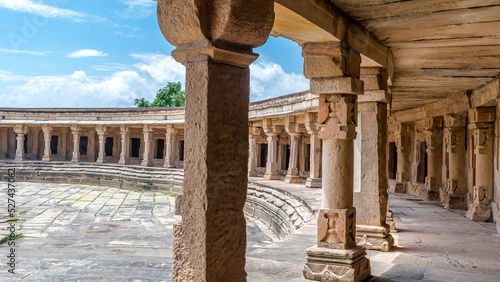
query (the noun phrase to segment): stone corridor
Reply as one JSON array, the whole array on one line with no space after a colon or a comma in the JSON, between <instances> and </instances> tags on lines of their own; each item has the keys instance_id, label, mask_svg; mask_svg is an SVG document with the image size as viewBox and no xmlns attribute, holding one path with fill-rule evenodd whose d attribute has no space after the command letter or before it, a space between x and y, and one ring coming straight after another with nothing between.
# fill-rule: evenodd
<instances>
[{"instance_id":1,"label":"stone corridor","mask_svg":"<svg viewBox=\"0 0 500 282\"><path fill-rule=\"evenodd\" d=\"M139 191L75 184L59 184L19 182L16 201L21 204L18 217L25 237L18 239L19 261L16 279L4 269L5 263L1 263L0 280L5 281L104 281L167 281L171 280L173 210L175 194ZM500 254L497 250L500 245L500 235L495 232L495 223L480 223L467 220L463 211L458 212L442 208L438 202L425 202L411 195L391 194L390 206L399 231L393 234L396 246L391 252L367 251L371 264L373 281L410 281L414 280L439 281L500 281ZM247 218L247 269L249 281L304 281L301 270L304 262L304 250L316 234L316 220L312 220L301 229L281 241L260 222ZM302 197L306 195L306 188L293 184L289 187L291 192ZM282 182L261 180L260 183L286 189ZM315 210L318 203L314 200L316 196L310 196L307 200ZM0 245L1 258L8 251L5 243ZM1 183L0 192L5 193L6 183ZM4 217L6 211L1 210L0 219Z\"/></svg>"}]
</instances>

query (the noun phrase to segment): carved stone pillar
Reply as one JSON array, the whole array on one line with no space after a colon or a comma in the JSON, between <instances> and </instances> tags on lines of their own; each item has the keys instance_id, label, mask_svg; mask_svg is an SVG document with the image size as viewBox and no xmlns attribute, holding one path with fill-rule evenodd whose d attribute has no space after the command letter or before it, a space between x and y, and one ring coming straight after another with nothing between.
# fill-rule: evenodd
<instances>
[{"instance_id":1,"label":"carved stone pillar","mask_svg":"<svg viewBox=\"0 0 500 282\"><path fill-rule=\"evenodd\" d=\"M40 128L31 128L31 132L32 140L32 155L35 160L38 160L39 141L39 136Z\"/></svg>"},{"instance_id":2,"label":"carved stone pillar","mask_svg":"<svg viewBox=\"0 0 500 282\"><path fill-rule=\"evenodd\" d=\"M295 117L286 117L285 124L285 129L290 136L290 156L288 169L287 174L285 178L285 183L299 183L301 182L299 174L298 165L299 150L299 146L301 134L299 131L298 125L295 121Z\"/></svg>"},{"instance_id":3,"label":"carved stone pillar","mask_svg":"<svg viewBox=\"0 0 500 282\"><path fill-rule=\"evenodd\" d=\"M150 127L148 126L144 126L143 132L144 136L144 145L143 158L141 164L143 166L152 166L153 162L152 155L152 151L153 133Z\"/></svg>"},{"instance_id":4,"label":"carved stone pillar","mask_svg":"<svg viewBox=\"0 0 500 282\"><path fill-rule=\"evenodd\" d=\"M25 136L28 132L28 128L24 125L16 125L13 129L17 136L16 135L17 146L15 154L15 161L24 161L25 159L25 147L24 149Z\"/></svg>"},{"instance_id":5,"label":"carved stone pillar","mask_svg":"<svg viewBox=\"0 0 500 282\"><path fill-rule=\"evenodd\" d=\"M119 164L124 165L128 164L129 162L130 148L129 142L130 138L130 133L129 128L125 127L127 126L122 125L120 128L121 142L121 150L120 155Z\"/></svg>"},{"instance_id":6,"label":"carved stone pillar","mask_svg":"<svg viewBox=\"0 0 500 282\"><path fill-rule=\"evenodd\" d=\"M394 246L394 240L390 234L390 227L386 222L388 197L387 158L388 127L387 122L387 104L391 98L387 90L387 84L388 76L386 70L382 68L361 68L361 77L365 85L365 94L359 97L358 144L360 152L360 163L355 164L360 167L360 190L354 192L354 206L357 212L356 225L358 242L363 244L368 249L388 251Z\"/></svg>"},{"instance_id":7,"label":"carved stone pillar","mask_svg":"<svg viewBox=\"0 0 500 282\"><path fill-rule=\"evenodd\" d=\"M442 150L443 130L442 132L443 121L443 117L435 117L424 120L424 127L426 136L427 156L427 175L425 179L425 186L421 191L421 195L424 200L433 201L439 200L439 187L441 183L442 167Z\"/></svg>"},{"instance_id":8,"label":"carved stone pillar","mask_svg":"<svg viewBox=\"0 0 500 282\"><path fill-rule=\"evenodd\" d=\"M465 128L466 124L465 117L448 115L444 117L445 135L444 139L445 139L448 161L448 177L446 180L446 185L442 194L444 197L443 203L445 208L460 209L466 208L466 201L467 185L465 168L466 168L465 154L466 136Z\"/></svg>"},{"instance_id":9,"label":"carved stone pillar","mask_svg":"<svg viewBox=\"0 0 500 282\"><path fill-rule=\"evenodd\" d=\"M178 160L177 151L177 138L178 130L171 125L168 125L166 129L165 142L165 160L164 167L171 168L175 168L177 165Z\"/></svg>"},{"instance_id":10,"label":"carved stone pillar","mask_svg":"<svg viewBox=\"0 0 500 282\"><path fill-rule=\"evenodd\" d=\"M96 161L98 163L104 163L105 151L105 135L107 134L106 129L104 126L98 126L96 129L96 130L98 137L99 146L98 157Z\"/></svg>"},{"instance_id":11,"label":"carved stone pillar","mask_svg":"<svg viewBox=\"0 0 500 282\"><path fill-rule=\"evenodd\" d=\"M80 132L78 126L73 126L69 128L71 128L71 132L73 137L73 150L71 162L79 162L80 160Z\"/></svg>"},{"instance_id":12,"label":"carved stone pillar","mask_svg":"<svg viewBox=\"0 0 500 282\"><path fill-rule=\"evenodd\" d=\"M476 221L490 221L492 214L491 205L490 205L493 195L493 128L493 124L495 120L495 108L477 108L469 111L469 127L474 137L474 159L472 164L474 171L474 183L471 202L468 208L466 216L470 219Z\"/></svg>"},{"instance_id":13,"label":"carved stone pillar","mask_svg":"<svg viewBox=\"0 0 500 282\"><path fill-rule=\"evenodd\" d=\"M44 135L44 153L42 159L44 161L50 161L52 160L50 144L51 141L52 127L48 126L49 125L45 125L41 127Z\"/></svg>"},{"instance_id":14,"label":"carved stone pillar","mask_svg":"<svg viewBox=\"0 0 500 282\"><path fill-rule=\"evenodd\" d=\"M63 161L65 161L67 156L67 130L68 132L67 128L63 128L62 130L61 128L61 156Z\"/></svg>"},{"instance_id":15,"label":"carved stone pillar","mask_svg":"<svg viewBox=\"0 0 500 282\"><path fill-rule=\"evenodd\" d=\"M396 184L394 190L395 193L406 193L406 182L410 180L409 178L410 172L410 151L411 141L409 135L409 133L412 129L411 125L403 124L398 124L395 132L397 152L397 161Z\"/></svg>"},{"instance_id":16,"label":"carved stone pillar","mask_svg":"<svg viewBox=\"0 0 500 282\"><path fill-rule=\"evenodd\" d=\"M206 0L193 1L175 0L159 0L158 5L158 16L161 29L169 42L176 47L172 54L175 59L186 65L185 162L184 194L176 200L176 214L182 216L182 223L174 225L174 256L172 276L173 281L246 281L245 262L246 238L246 225L243 211L248 183L248 121L249 99L249 66L257 57L252 48L262 45L267 39L274 23L274 1L268 0L243 1L239 0L216 1Z\"/></svg>"},{"instance_id":17,"label":"carved stone pillar","mask_svg":"<svg viewBox=\"0 0 500 282\"><path fill-rule=\"evenodd\" d=\"M253 177L257 176L257 156L258 158L257 150L257 146L258 148L256 137L259 136L260 130L256 128L250 126L249 131L249 150L248 171L248 175L249 177Z\"/></svg>"},{"instance_id":18,"label":"carved stone pillar","mask_svg":"<svg viewBox=\"0 0 500 282\"><path fill-rule=\"evenodd\" d=\"M8 148L8 128L0 128L0 158L7 158Z\"/></svg>"},{"instance_id":19,"label":"carved stone pillar","mask_svg":"<svg viewBox=\"0 0 500 282\"><path fill-rule=\"evenodd\" d=\"M268 180L280 180L281 178L279 170L278 161L278 147L279 135L283 129L277 126L273 126L271 120L265 119L263 122L263 129L266 135L267 135L268 147L266 168L266 172L264 178Z\"/></svg>"},{"instance_id":20,"label":"carved stone pillar","mask_svg":"<svg viewBox=\"0 0 500 282\"><path fill-rule=\"evenodd\" d=\"M318 136L319 129L318 126L318 117L316 113L307 113L305 117L305 126L310 137L310 170L309 177L307 178L305 186L309 188L321 188L322 179L320 178L321 156L321 141Z\"/></svg>"},{"instance_id":21,"label":"carved stone pillar","mask_svg":"<svg viewBox=\"0 0 500 282\"><path fill-rule=\"evenodd\" d=\"M338 281L360 281L371 275L369 260L365 256L365 248L356 245L356 211L353 205L354 155L354 140L356 136L357 114L357 95L363 94L363 82L359 80L361 59L359 54L344 43L338 42L327 43L307 43L303 45L304 69L304 74L310 81L311 93L319 95L319 119L320 129L319 136L323 141L322 205L318 217L318 230L317 245L307 249L307 260L303 272L305 278L320 281L327 281L334 277Z\"/></svg>"}]
</instances>

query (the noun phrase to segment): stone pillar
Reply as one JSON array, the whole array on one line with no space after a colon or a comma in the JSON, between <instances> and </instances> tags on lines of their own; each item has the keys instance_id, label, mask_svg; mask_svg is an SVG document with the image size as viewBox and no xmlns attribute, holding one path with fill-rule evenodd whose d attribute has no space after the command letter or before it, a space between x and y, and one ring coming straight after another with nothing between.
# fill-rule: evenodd
<instances>
[{"instance_id":1,"label":"stone pillar","mask_svg":"<svg viewBox=\"0 0 500 282\"><path fill-rule=\"evenodd\" d=\"M467 185L465 168L466 166L465 156L466 136L465 128L466 124L465 117L448 115L444 117L445 133L445 140L448 159L448 176L443 193L444 198L443 203L445 208L460 209L466 209L466 201Z\"/></svg>"},{"instance_id":2,"label":"stone pillar","mask_svg":"<svg viewBox=\"0 0 500 282\"><path fill-rule=\"evenodd\" d=\"M474 137L474 160L473 164L474 172L474 188L471 201L466 214L467 218L476 221L489 221L492 215L491 202L493 195L493 125L495 121L495 108L477 108L469 111L469 127Z\"/></svg>"},{"instance_id":3,"label":"stone pillar","mask_svg":"<svg viewBox=\"0 0 500 282\"><path fill-rule=\"evenodd\" d=\"M32 154L35 160L38 160L39 139L39 136L40 128L31 128L32 144Z\"/></svg>"},{"instance_id":4,"label":"stone pillar","mask_svg":"<svg viewBox=\"0 0 500 282\"><path fill-rule=\"evenodd\" d=\"M257 162L258 154L257 150L258 150L257 138L260 134L260 130L259 129L254 127L250 127L249 130L249 150L248 171L248 175L249 177L253 177L257 176Z\"/></svg>"},{"instance_id":5,"label":"stone pillar","mask_svg":"<svg viewBox=\"0 0 500 282\"><path fill-rule=\"evenodd\" d=\"M165 139L165 160L164 167L171 168L175 168L177 165L178 158L177 154L177 136L178 130L171 125L167 125Z\"/></svg>"},{"instance_id":6,"label":"stone pillar","mask_svg":"<svg viewBox=\"0 0 500 282\"><path fill-rule=\"evenodd\" d=\"M271 120L265 119L263 122L263 130L267 136L268 146L267 159L266 168L266 172L264 178L268 180L280 180L281 178L279 170L278 161L278 149L279 145L278 143L279 139L279 135L281 132L281 127L273 126Z\"/></svg>"},{"instance_id":7,"label":"stone pillar","mask_svg":"<svg viewBox=\"0 0 500 282\"><path fill-rule=\"evenodd\" d=\"M96 161L96 149L95 151L96 143L96 133L94 130L90 129L89 128L88 143L87 156L87 160L92 162Z\"/></svg>"},{"instance_id":8,"label":"stone pillar","mask_svg":"<svg viewBox=\"0 0 500 282\"><path fill-rule=\"evenodd\" d=\"M442 167L442 150L443 130L442 132L443 121L443 117L432 117L424 120L424 127L426 136L427 156L427 175L425 179L425 186L421 191L421 195L424 200L431 201L439 200L439 187L441 183Z\"/></svg>"},{"instance_id":9,"label":"stone pillar","mask_svg":"<svg viewBox=\"0 0 500 282\"><path fill-rule=\"evenodd\" d=\"M120 155L119 164L124 165L128 164L129 163L130 149L130 143L129 145L130 139L130 134L129 130L126 126L122 125L120 128L121 142L121 150Z\"/></svg>"},{"instance_id":10,"label":"stone pillar","mask_svg":"<svg viewBox=\"0 0 500 282\"><path fill-rule=\"evenodd\" d=\"M315 113L307 113L305 117L305 125L307 132L310 136L310 168L309 177L307 178L305 186L309 188L321 188L322 179L320 178L321 150L321 141L318 136L318 130L319 132L318 123L318 115Z\"/></svg>"},{"instance_id":11,"label":"stone pillar","mask_svg":"<svg viewBox=\"0 0 500 282\"><path fill-rule=\"evenodd\" d=\"M153 165L152 152L153 133L150 127L148 126L144 126L143 130L144 138L144 145L143 158L141 164L143 166L151 166Z\"/></svg>"},{"instance_id":12,"label":"stone pillar","mask_svg":"<svg viewBox=\"0 0 500 282\"><path fill-rule=\"evenodd\" d=\"M51 154L51 150L50 145L52 133L52 127L48 126L49 125L45 125L41 127L44 135L44 153L42 159L44 161L51 161L52 159Z\"/></svg>"},{"instance_id":13,"label":"stone pillar","mask_svg":"<svg viewBox=\"0 0 500 282\"><path fill-rule=\"evenodd\" d=\"M98 163L104 163L105 151L105 135L107 134L106 129L104 126L97 126L96 130L98 137L99 146L98 147L98 157L96 161Z\"/></svg>"},{"instance_id":14,"label":"stone pillar","mask_svg":"<svg viewBox=\"0 0 500 282\"><path fill-rule=\"evenodd\" d=\"M411 125L403 124L397 124L395 134L396 139L397 155L397 161L396 184L393 191L396 193L406 193L406 182L410 180L409 178L410 174L410 165L411 167L410 157L411 149L410 151L411 143L409 133L412 129Z\"/></svg>"},{"instance_id":15,"label":"stone pillar","mask_svg":"<svg viewBox=\"0 0 500 282\"><path fill-rule=\"evenodd\" d=\"M71 128L71 132L73 137L73 150L71 162L79 162L80 160L80 133L81 133L78 126L73 126L69 128Z\"/></svg>"},{"instance_id":16,"label":"stone pillar","mask_svg":"<svg viewBox=\"0 0 500 282\"><path fill-rule=\"evenodd\" d=\"M301 182L298 168L299 146L301 134L299 131L298 125L295 121L295 117L291 116L285 117L285 129L290 136L290 143L291 141L290 149L290 153L289 166L285 180L286 183L299 183Z\"/></svg>"},{"instance_id":17,"label":"stone pillar","mask_svg":"<svg viewBox=\"0 0 500 282\"><path fill-rule=\"evenodd\" d=\"M384 68L372 67L361 69L361 78L364 82L365 88L364 95L359 97L358 144L360 152L360 163L355 164L360 167L360 184L359 191L354 191L354 206L357 212L356 225L356 231L358 242L363 244L368 249L388 251L394 246L394 240L390 234L390 226L386 223L388 198L387 157L388 130L387 119L387 104L391 98L387 90L388 75Z\"/></svg>"},{"instance_id":18,"label":"stone pillar","mask_svg":"<svg viewBox=\"0 0 500 282\"><path fill-rule=\"evenodd\" d=\"M63 161L66 161L67 153L67 128L63 128L62 130L61 128L61 156Z\"/></svg>"},{"instance_id":19,"label":"stone pillar","mask_svg":"<svg viewBox=\"0 0 500 282\"><path fill-rule=\"evenodd\" d=\"M234 0L220 1L202 0L191 2L176 0L159 0L158 5L158 15L160 26L167 40L176 47L172 54L175 59L186 66L185 153L185 163L184 194L176 200L176 214L182 216L182 223L174 224L174 255L172 281L246 281L245 261L246 239L246 225L243 211L248 183L248 125L250 65L257 57L252 48L262 45L267 39L274 23L274 0L256 0L248 1Z\"/></svg>"},{"instance_id":20,"label":"stone pillar","mask_svg":"<svg viewBox=\"0 0 500 282\"><path fill-rule=\"evenodd\" d=\"M15 161L24 161L25 159L25 153L24 146L25 136L28 132L28 128L24 125L16 125L13 129L17 136L16 138L17 144L17 148L15 154Z\"/></svg>"},{"instance_id":21,"label":"stone pillar","mask_svg":"<svg viewBox=\"0 0 500 282\"><path fill-rule=\"evenodd\" d=\"M0 158L7 158L8 148L8 128L0 128Z\"/></svg>"},{"instance_id":22,"label":"stone pillar","mask_svg":"<svg viewBox=\"0 0 500 282\"><path fill-rule=\"evenodd\" d=\"M357 95L363 94L363 82L359 80L361 59L358 53L342 42L328 42L326 43L307 43L303 44L304 70L305 77L311 80L310 84L311 93L319 95L319 119L320 129L319 136L323 141L322 205L318 217L318 230L317 245L307 249L307 260L303 272L305 278L320 281L330 281L334 276L336 281L360 281L370 276L371 271L369 261L365 256L365 248L356 245L356 211L353 206L354 150L354 140L356 136L357 114Z\"/></svg>"}]
</instances>

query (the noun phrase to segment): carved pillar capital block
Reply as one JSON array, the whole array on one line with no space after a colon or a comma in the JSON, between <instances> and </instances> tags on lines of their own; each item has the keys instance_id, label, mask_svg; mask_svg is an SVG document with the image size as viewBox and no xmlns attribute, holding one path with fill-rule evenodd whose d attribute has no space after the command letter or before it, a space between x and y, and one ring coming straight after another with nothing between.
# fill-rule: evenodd
<instances>
[{"instance_id":1,"label":"carved pillar capital block","mask_svg":"<svg viewBox=\"0 0 500 282\"><path fill-rule=\"evenodd\" d=\"M320 95L319 102L319 120L320 126L319 139L349 139L354 140L356 137L357 115L357 97L353 95Z\"/></svg>"}]
</instances>

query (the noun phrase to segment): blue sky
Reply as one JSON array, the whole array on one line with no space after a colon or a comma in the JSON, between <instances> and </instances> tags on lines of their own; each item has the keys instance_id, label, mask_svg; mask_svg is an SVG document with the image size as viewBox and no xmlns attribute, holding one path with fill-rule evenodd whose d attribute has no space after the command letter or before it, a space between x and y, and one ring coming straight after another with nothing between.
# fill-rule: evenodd
<instances>
[{"instance_id":1,"label":"blue sky","mask_svg":"<svg viewBox=\"0 0 500 282\"><path fill-rule=\"evenodd\" d=\"M184 83L185 68L173 60L170 54L174 48L163 37L158 26L156 16L156 2L149 0L88 0L84 1L68 0L0 0L0 107L122 107L133 106L133 99L143 97L152 100L157 90L169 82L180 81ZM261 55L251 67L251 100L255 101L305 90L310 86L302 74L303 62L299 45L286 39L271 37L265 45L254 50Z\"/></svg>"}]
</instances>

